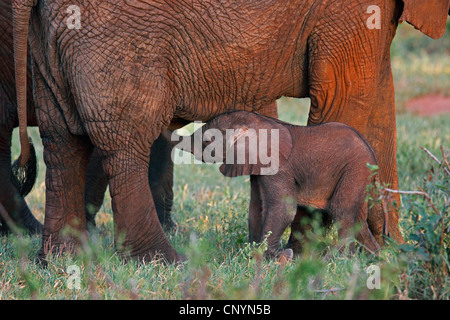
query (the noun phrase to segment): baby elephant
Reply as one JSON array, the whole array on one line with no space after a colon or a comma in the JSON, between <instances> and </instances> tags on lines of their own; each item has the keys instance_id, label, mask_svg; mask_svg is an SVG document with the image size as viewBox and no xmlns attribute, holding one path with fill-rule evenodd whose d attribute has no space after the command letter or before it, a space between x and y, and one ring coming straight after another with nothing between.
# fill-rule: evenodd
<instances>
[{"instance_id":1,"label":"baby elephant","mask_svg":"<svg viewBox=\"0 0 450 320\"><path fill-rule=\"evenodd\" d=\"M381 203L377 203L369 210L367 200L367 185L375 183L376 177L372 176L367 164L377 165L375 153L369 144L356 130L342 123L329 123L306 127L293 125L255 113L237 111L219 115L194 133L190 138L179 143L178 148L194 153L196 158L205 162L224 162L220 167L221 174L230 177L250 175L252 180L252 188L249 215L249 241L261 242L268 234L268 256L292 256L292 249L280 249L280 239L286 229L296 218L301 208L311 207L322 210L331 216L332 220L337 223L339 239L347 240L351 235L351 229L360 224L355 238L370 251L375 252L379 250L383 240L383 230L387 230L387 216ZM182 139L178 136L176 140Z\"/></svg>"}]
</instances>

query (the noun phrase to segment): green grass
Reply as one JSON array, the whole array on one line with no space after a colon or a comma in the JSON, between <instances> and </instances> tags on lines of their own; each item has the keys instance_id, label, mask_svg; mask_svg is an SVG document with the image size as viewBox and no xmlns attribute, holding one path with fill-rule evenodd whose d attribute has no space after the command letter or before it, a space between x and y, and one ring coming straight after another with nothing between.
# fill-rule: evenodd
<instances>
[{"instance_id":1,"label":"green grass","mask_svg":"<svg viewBox=\"0 0 450 320\"><path fill-rule=\"evenodd\" d=\"M404 112L407 100L423 95L432 94L438 94L449 95L450 89L450 43L449 39L450 31L450 23L447 23L446 33L444 37L438 40L434 40L419 33L411 26L406 23L402 23L399 27L395 38L391 47L391 56L392 68L395 86L396 105L398 111Z\"/></svg>"},{"instance_id":2,"label":"green grass","mask_svg":"<svg viewBox=\"0 0 450 320\"><path fill-rule=\"evenodd\" d=\"M422 187L430 195L441 216L437 215L420 195L403 196L400 211L400 223L407 242L399 247L393 244L382 251L379 257L368 256L363 253L349 254L335 252L330 247L336 240L333 232L326 236L318 234L302 256L287 264L260 259L261 247L248 244L247 214L249 197L249 177L232 179L224 178L214 165L176 166L175 176L173 216L177 224L177 230L167 235L174 247L189 258L185 265L165 265L159 261L139 264L133 261L124 264L115 251L112 230L112 214L109 193L97 217L100 233L85 243L82 253L57 257L50 256L47 269L34 264L40 245L40 237L19 237L11 236L0 238L0 299L181 299L194 298L217 299L444 299L450 299L450 280L448 275L449 237L447 232L440 247L441 223L449 228L449 180L438 167L419 147L425 147L439 157L441 145L449 154L450 128L450 115L421 118L398 109L398 158L400 190L417 190ZM398 104L402 105L410 98L423 94L450 92L450 64L448 34L445 42L432 42L403 24L392 48L393 69ZM43 222L45 199L45 167L42 161L42 149L37 129L30 129L37 148L40 165L38 181L27 201L34 214ZM306 122L309 104L307 99L301 101L283 98L280 102L280 118L300 125ZM366 285L368 275L364 269L372 265L379 266L381 271L381 290L369 290ZM72 264L80 268L80 290L68 289L71 278L67 270ZM19 154L18 140L15 132L13 154ZM429 176L428 170L434 166L435 176ZM327 260L322 255L328 249Z\"/></svg>"}]
</instances>

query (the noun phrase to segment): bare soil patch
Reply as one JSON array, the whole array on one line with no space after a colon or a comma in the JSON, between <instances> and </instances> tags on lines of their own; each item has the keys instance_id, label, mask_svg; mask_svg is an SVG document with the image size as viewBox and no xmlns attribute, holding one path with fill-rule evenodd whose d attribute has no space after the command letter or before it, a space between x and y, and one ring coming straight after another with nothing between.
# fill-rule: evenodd
<instances>
[{"instance_id":1,"label":"bare soil patch","mask_svg":"<svg viewBox=\"0 0 450 320\"><path fill-rule=\"evenodd\" d=\"M406 109L412 112L421 116L430 116L442 114L450 114L450 97L439 95L429 95L421 97L410 100L406 103Z\"/></svg>"}]
</instances>

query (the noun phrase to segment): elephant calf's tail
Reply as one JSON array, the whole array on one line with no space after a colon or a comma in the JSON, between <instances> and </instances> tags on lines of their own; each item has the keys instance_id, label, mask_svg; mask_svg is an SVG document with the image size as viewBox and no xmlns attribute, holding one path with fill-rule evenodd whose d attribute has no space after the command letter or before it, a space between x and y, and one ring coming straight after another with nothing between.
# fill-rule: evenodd
<instances>
[{"instance_id":1,"label":"elephant calf's tail","mask_svg":"<svg viewBox=\"0 0 450 320\"><path fill-rule=\"evenodd\" d=\"M21 196L24 197L31 191L35 183L37 176L38 168L36 155L34 147L31 140L30 138L29 146L30 150L28 160L25 164L21 164L21 156L13 163L12 168L11 181Z\"/></svg>"}]
</instances>

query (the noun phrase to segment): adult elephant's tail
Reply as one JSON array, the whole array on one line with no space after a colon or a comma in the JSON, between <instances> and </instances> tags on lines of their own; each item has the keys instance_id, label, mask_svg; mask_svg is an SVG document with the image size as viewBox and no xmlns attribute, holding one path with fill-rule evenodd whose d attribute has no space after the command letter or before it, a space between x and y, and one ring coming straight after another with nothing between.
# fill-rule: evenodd
<instances>
[{"instance_id":1,"label":"adult elephant's tail","mask_svg":"<svg viewBox=\"0 0 450 320\"><path fill-rule=\"evenodd\" d=\"M31 9L37 4L37 0L14 0L12 9L13 11L13 36L15 68L15 76L18 112L19 124L19 131L21 147L21 154L19 158L13 165L13 175L12 180L21 195L25 195L30 191L34 184L36 177L36 158L34 148L28 137L27 128L27 57L28 31Z\"/></svg>"}]
</instances>

